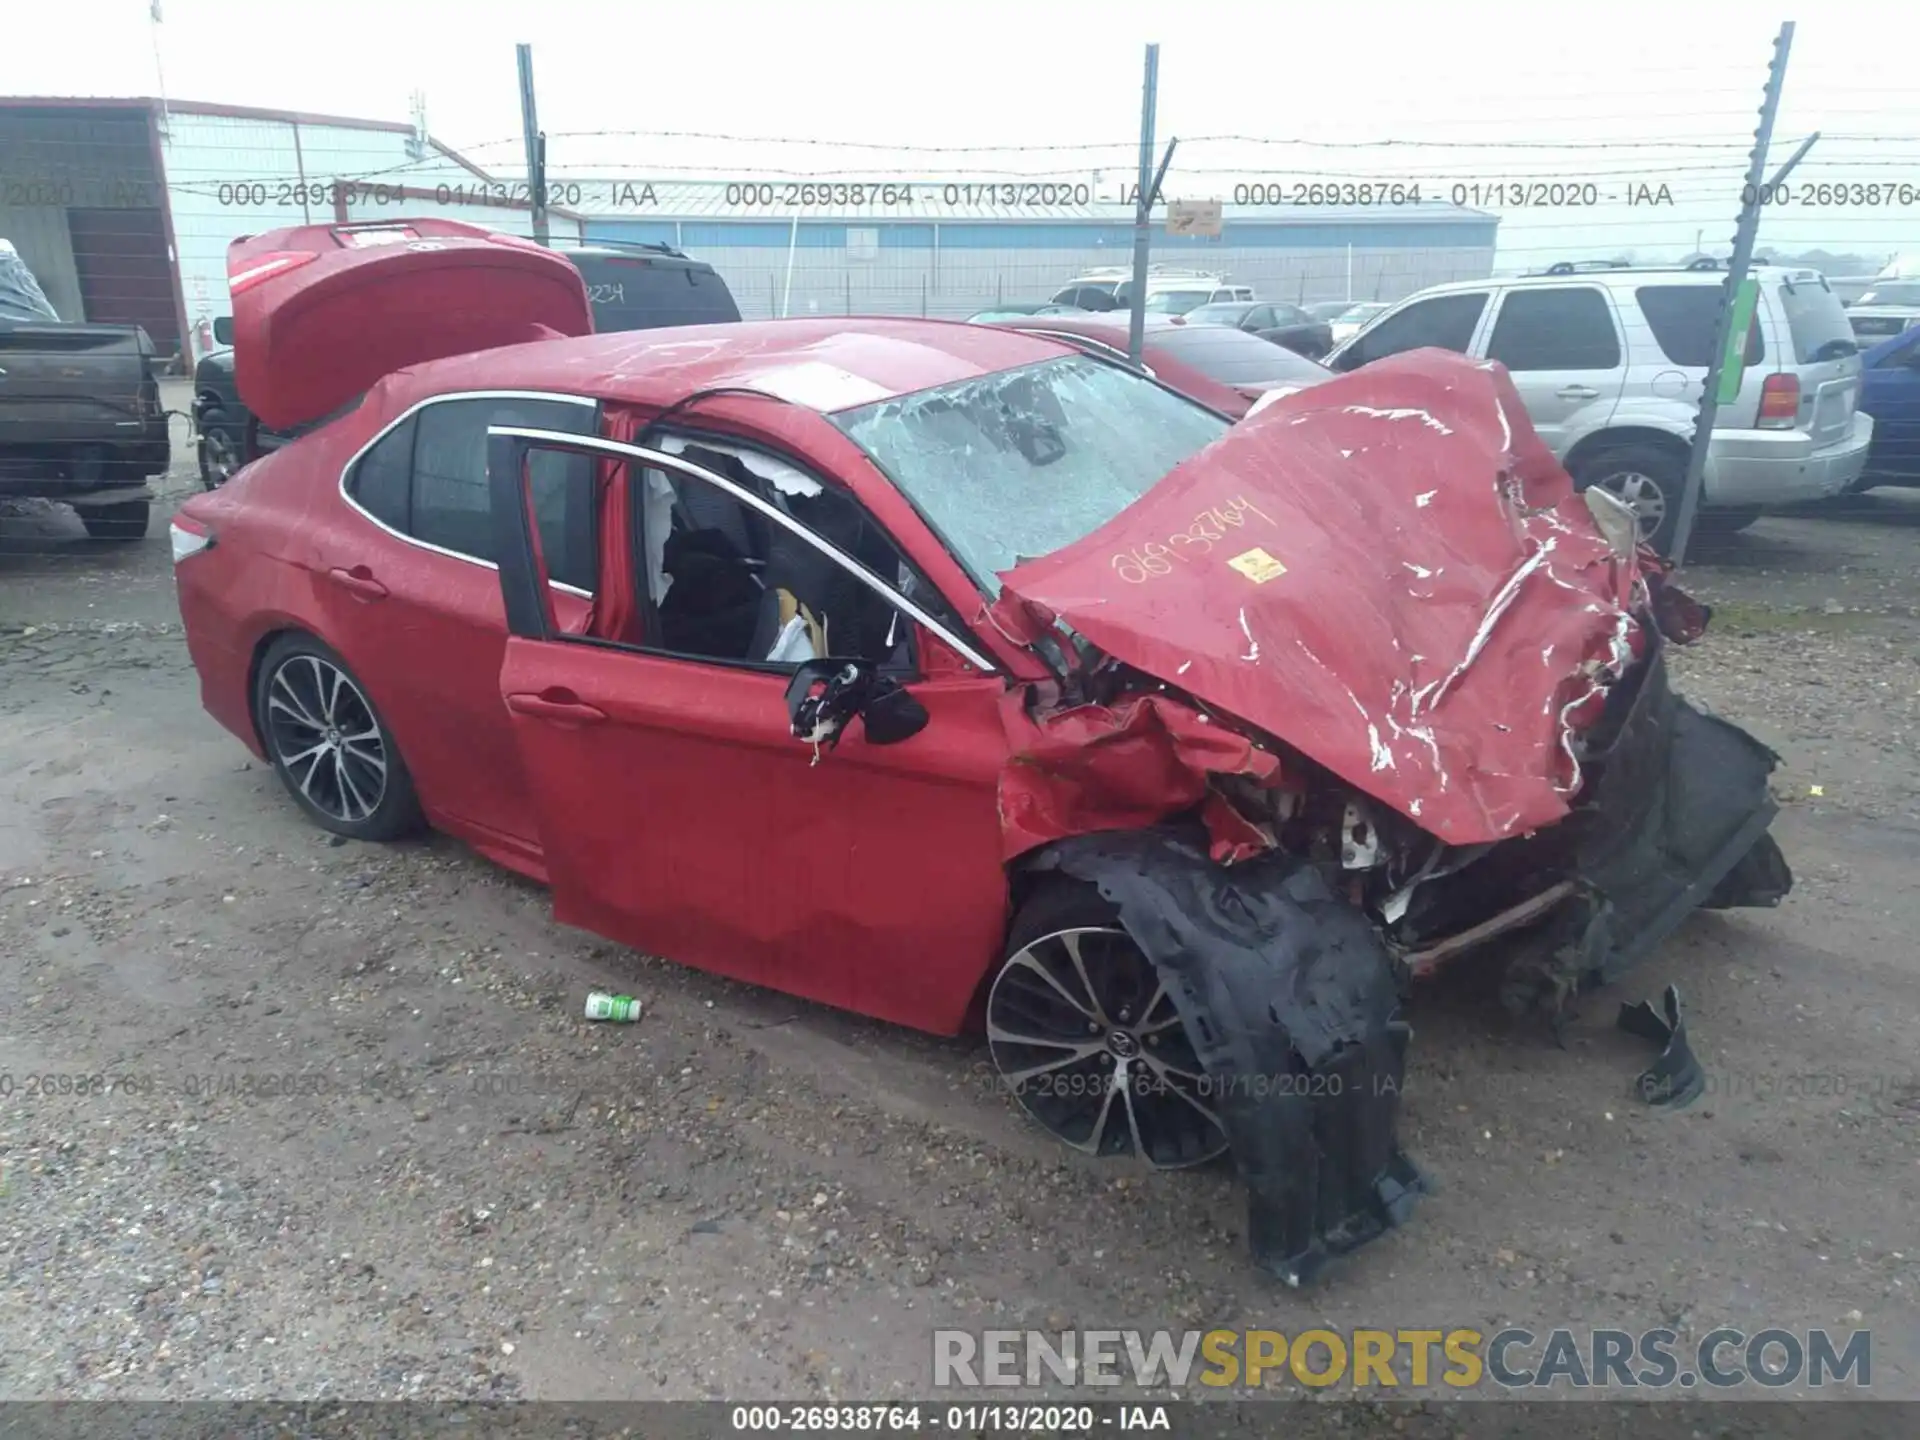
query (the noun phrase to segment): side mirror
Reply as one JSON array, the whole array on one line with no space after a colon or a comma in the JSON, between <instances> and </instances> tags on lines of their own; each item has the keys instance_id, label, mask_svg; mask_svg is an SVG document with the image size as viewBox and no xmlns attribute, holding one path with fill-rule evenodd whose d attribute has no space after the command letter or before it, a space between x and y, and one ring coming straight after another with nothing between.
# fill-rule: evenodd
<instances>
[{"instance_id":1,"label":"side mirror","mask_svg":"<svg viewBox=\"0 0 1920 1440\"><path fill-rule=\"evenodd\" d=\"M785 693L792 735L815 746L836 747L848 723L856 716L862 717L867 743L878 745L898 744L923 730L930 718L924 706L909 692L879 674L877 665L868 659L825 659L808 661L799 666Z\"/></svg>"},{"instance_id":2,"label":"side mirror","mask_svg":"<svg viewBox=\"0 0 1920 1440\"><path fill-rule=\"evenodd\" d=\"M231 316L220 316L213 321L212 330L215 341L219 344L229 346L233 344L233 322Z\"/></svg>"}]
</instances>

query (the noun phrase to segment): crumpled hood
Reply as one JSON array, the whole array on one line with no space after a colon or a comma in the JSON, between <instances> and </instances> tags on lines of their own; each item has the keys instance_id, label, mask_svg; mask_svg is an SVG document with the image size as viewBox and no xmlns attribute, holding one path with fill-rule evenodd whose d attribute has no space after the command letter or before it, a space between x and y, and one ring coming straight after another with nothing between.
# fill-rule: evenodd
<instances>
[{"instance_id":1,"label":"crumpled hood","mask_svg":"<svg viewBox=\"0 0 1920 1440\"><path fill-rule=\"evenodd\" d=\"M1005 593L1062 618L1101 650L1269 733L1449 843L1497 841L1561 820L1581 782L1570 737L1597 709L1597 695L1632 655L1637 561L1616 555L1566 474L1536 435L1504 369L1432 349L1401 355L1272 403L1174 470L1117 518L1076 544L1003 574Z\"/></svg>"}]
</instances>

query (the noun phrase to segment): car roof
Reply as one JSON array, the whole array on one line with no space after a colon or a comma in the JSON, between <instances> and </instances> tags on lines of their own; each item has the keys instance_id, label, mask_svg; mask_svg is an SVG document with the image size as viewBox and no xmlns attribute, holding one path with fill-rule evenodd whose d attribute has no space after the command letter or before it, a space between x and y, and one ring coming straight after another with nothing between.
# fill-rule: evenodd
<instances>
[{"instance_id":1,"label":"car roof","mask_svg":"<svg viewBox=\"0 0 1920 1440\"><path fill-rule=\"evenodd\" d=\"M666 248L601 246L595 245L563 245L553 245L554 252L576 263L585 260L601 260L633 263L639 262L653 267L716 273L710 263Z\"/></svg>"},{"instance_id":2,"label":"car roof","mask_svg":"<svg viewBox=\"0 0 1920 1440\"><path fill-rule=\"evenodd\" d=\"M1727 273L1724 269L1698 270L1677 265L1671 266L1630 266L1552 274L1545 273L1444 282L1423 288L1391 304L1436 295L1487 290L1494 288L1528 288L1583 283L1623 289L1653 283L1722 286ZM1803 281L1823 278L1820 272L1797 267L1754 265L1747 272L1756 279L1777 282L1788 280Z\"/></svg>"},{"instance_id":3,"label":"car roof","mask_svg":"<svg viewBox=\"0 0 1920 1440\"><path fill-rule=\"evenodd\" d=\"M697 391L734 387L768 390L817 413L831 413L1062 356L1068 346L1010 330L955 321L867 317L810 318L660 328L537 341L427 362L402 371L404 391L412 398L455 390L516 389L569 393L648 406L667 405Z\"/></svg>"}]
</instances>

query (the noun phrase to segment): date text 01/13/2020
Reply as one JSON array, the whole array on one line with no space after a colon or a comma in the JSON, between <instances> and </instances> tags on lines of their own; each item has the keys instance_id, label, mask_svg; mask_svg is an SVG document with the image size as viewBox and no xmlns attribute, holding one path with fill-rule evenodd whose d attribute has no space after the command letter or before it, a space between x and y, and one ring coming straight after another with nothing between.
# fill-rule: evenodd
<instances>
[{"instance_id":1,"label":"date text 01/13/2020","mask_svg":"<svg viewBox=\"0 0 1920 1440\"><path fill-rule=\"evenodd\" d=\"M1171 1427L1166 1406L1147 1404L1064 1405L1054 1404L970 1404L941 1406L908 1402L838 1405L733 1405L728 1426L735 1433L774 1432L918 1432L925 1429L977 1436L988 1432L1065 1434L1139 1430L1168 1431Z\"/></svg>"}]
</instances>

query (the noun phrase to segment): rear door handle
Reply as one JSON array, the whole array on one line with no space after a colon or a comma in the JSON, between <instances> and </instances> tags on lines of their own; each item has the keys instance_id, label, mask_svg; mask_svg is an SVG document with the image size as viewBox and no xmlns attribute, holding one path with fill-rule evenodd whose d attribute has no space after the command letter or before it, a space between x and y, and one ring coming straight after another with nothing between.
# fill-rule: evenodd
<instances>
[{"instance_id":1,"label":"rear door handle","mask_svg":"<svg viewBox=\"0 0 1920 1440\"><path fill-rule=\"evenodd\" d=\"M1577 384L1564 386L1556 392L1557 397L1568 400L1589 400L1598 398L1600 392L1593 388Z\"/></svg>"},{"instance_id":2,"label":"rear door handle","mask_svg":"<svg viewBox=\"0 0 1920 1440\"><path fill-rule=\"evenodd\" d=\"M389 593L387 587L376 579L369 568L363 564L348 569L336 567L328 570L329 579L361 598L371 600L385 598Z\"/></svg>"},{"instance_id":3,"label":"rear door handle","mask_svg":"<svg viewBox=\"0 0 1920 1440\"><path fill-rule=\"evenodd\" d=\"M571 724L597 724L608 718L604 711L582 701L573 692L562 687L551 687L540 693L510 693L505 698L510 711L531 717Z\"/></svg>"}]
</instances>

